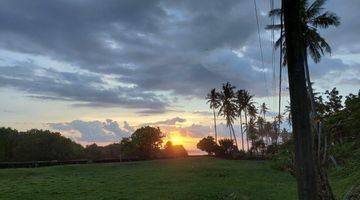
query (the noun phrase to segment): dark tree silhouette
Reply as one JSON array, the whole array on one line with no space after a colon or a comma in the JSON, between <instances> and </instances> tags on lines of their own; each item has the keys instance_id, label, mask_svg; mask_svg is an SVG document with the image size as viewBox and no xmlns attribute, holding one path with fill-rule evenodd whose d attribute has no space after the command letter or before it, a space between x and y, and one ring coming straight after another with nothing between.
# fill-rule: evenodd
<instances>
[{"instance_id":1,"label":"dark tree silhouette","mask_svg":"<svg viewBox=\"0 0 360 200\"><path fill-rule=\"evenodd\" d=\"M306 49L306 38L302 17L306 12L304 0L283 0L286 49L286 59L288 66L289 87L291 104L291 112L293 116L292 123L295 141L295 159L297 168L296 170L298 185L298 189L299 199L303 200L312 199L317 199L317 188L316 169L313 148L313 140L310 123L306 83L305 74L305 65L306 55L304 49ZM282 10L280 10L281 15L282 17Z\"/></svg>"},{"instance_id":2,"label":"dark tree silhouette","mask_svg":"<svg viewBox=\"0 0 360 200\"><path fill-rule=\"evenodd\" d=\"M323 37L319 35L318 28L324 29L333 26L338 26L340 23L339 19L337 15L328 11L324 11L323 5L325 4L326 0L316 0L311 4L306 0L300 0L297 2L300 7L301 11L297 17L299 27L298 34L302 34L302 38L300 42L302 46L300 50L302 50L302 56L303 58L305 78L307 87L307 95L310 100L311 110L311 118L314 123L316 122L315 128L318 136L317 140L318 158L320 158L319 154L321 146L321 122L317 121L318 117L317 117L315 100L311 84L307 56L308 52L315 63L319 62L322 56L326 53L331 53L331 49L330 46ZM280 47L284 54L283 64L285 65L288 61L289 45L287 45L287 41L288 37L285 37L287 31L286 30L287 26L285 21L285 32L281 32L280 38L275 45L276 47ZM269 12L269 17L279 16L281 23L267 26L268 29L283 29L282 23L283 15L282 9L275 9ZM325 183L324 198L334 199L330 188L325 188L330 184ZM318 173L322 174L322 170L319 166L320 172ZM293 48L300 48L298 46Z\"/></svg>"},{"instance_id":3,"label":"dark tree silhouette","mask_svg":"<svg viewBox=\"0 0 360 200\"><path fill-rule=\"evenodd\" d=\"M226 123L229 129L230 137L230 139L234 138L235 144L237 147L237 143L235 134L233 126L234 120L236 119L237 113L237 108L235 99L235 95L234 91L235 87L233 86L228 82L225 84L223 84L221 93L220 94L220 98L222 103L219 110L219 114L223 116L226 120Z\"/></svg>"},{"instance_id":4,"label":"dark tree silhouette","mask_svg":"<svg viewBox=\"0 0 360 200\"><path fill-rule=\"evenodd\" d=\"M266 113L267 113L269 109L265 103L265 102L261 104L260 109L260 114L263 114L263 119L266 120Z\"/></svg>"},{"instance_id":5,"label":"dark tree silhouette","mask_svg":"<svg viewBox=\"0 0 360 200\"><path fill-rule=\"evenodd\" d=\"M200 140L197 144L197 148L208 153L210 155L214 154L216 150L217 145L216 142L215 142L213 137L209 136L206 137Z\"/></svg>"},{"instance_id":6,"label":"dark tree silhouette","mask_svg":"<svg viewBox=\"0 0 360 200\"><path fill-rule=\"evenodd\" d=\"M249 112L249 108L251 108L252 107L254 103L252 99L253 99L253 97L249 92L245 90L244 95L244 97L242 105L245 109L244 110L245 122L245 126L247 131L248 122L248 118L247 117ZM249 143L248 132L246 131L247 135L246 139L247 141L247 151L249 151Z\"/></svg>"},{"instance_id":7,"label":"dark tree silhouette","mask_svg":"<svg viewBox=\"0 0 360 200\"><path fill-rule=\"evenodd\" d=\"M238 90L236 93L236 100L238 111L238 115L240 123L241 140L242 144L242 150L244 150L244 135L243 128L242 115L243 111L245 112L246 107L243 102L246 100L244 100L245 96L245 90Z\"/></svg>"},{"instance_id":8,"label":"dark tree silhouette","mask_svg":"<svg viewBox=\"0 0 360 200\"><path fill-rule=\"evenodd\" d=\"M214 87L207 96L206 99L207 99L207 103L209 103L210 107L213 111L214 123L215 137L215 141L217 144L217 132L216 115L216 109L218 109L221 105L220 95L216 90Z\"/></svg>"}]
</instances>

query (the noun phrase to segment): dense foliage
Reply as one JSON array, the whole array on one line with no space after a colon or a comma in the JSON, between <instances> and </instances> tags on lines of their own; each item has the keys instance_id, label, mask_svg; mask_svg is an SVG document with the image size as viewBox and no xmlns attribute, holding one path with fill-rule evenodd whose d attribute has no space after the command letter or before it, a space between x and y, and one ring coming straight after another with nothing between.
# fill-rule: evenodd
<instances>
[{"instance_id":1,"label":"dense foliage","mask_svg":"<svg viewBox=\"0 0 360 200\"><path fill-rule=\"evenodd\" d=\"M16 130L8 128L0 128L0 161L19 161L52 160L67 160L78 159L83 156L83 149L84 149L81 145L74 142L69 139L62 136L58 133L47 131L34 129L24 132L19 132Z\"/></svg>"},{"instance_id":2,"label":"dense foliage","mask_svg":"<svg viewBox=\"0 0 360 200\"><path fill-rule=\"evenodd\" d=\"M330 91L325 92L326 97L324 100L322 96L316 97L316 104L318 119L315 119L321 122L321 130L320 141L322 145L319 152L318 145L315 145L314 153L316 151L317 158L326 169L332 173L345 179L356 174L360 171L360 90L357 95L351 94L345 97L345 101L343 103L343 98L335 88ZM294 162L293 141L291 140L272 148L272 164L275 168L288 171L294 175ZM360 183L359 180L352 180L343 185L348 188L359 187ZM319 137L314 130L314 143L319 145Z\"/></svg>"},{"instance_id":3,"label":"dense foliage","mask_svg":"<svg viewBox=\"0 0 360 200\"><path fill-rule=\"evenodd\" d=\"M125 138L119 143L115 143L104 146L99 146L94 143L85 147L63 136L59 133L46 130L40 130L34 129L24 132L20 132L14 129L8 128L0 128L0 162L14 162L37 161L51 161L56 160L61 161L83 159L93 160L116 159L128 158L135 159L151 159L165 157L182 157L187 156L187 153L183 146L179 145L173 145L168 142L164 149L161 148L163 135L159 128L148 127L143 127L135 131L130 138Z\"/></svg>"}]
</instances>

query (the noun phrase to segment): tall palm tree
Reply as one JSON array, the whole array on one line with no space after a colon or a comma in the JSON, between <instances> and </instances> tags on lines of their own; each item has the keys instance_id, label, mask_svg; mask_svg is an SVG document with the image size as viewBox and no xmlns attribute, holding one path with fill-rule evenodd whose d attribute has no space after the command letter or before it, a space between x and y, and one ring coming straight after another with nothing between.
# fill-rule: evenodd
<instances>
[{"instance_id":1,"label":"tall palm tree","mask_svg":"<svg viewBox=\"0 0 360 200\"><path fill-rule=\"evenodd\" d=\"M216 119L215 110L220 107L221 103L220 99L220 95L216 90L214 87L207 96L206 98L208 103L210 104L210 107L213 111L214 123L215 137L215 141L217 144L217 130Z\"/></svg>"},{"instance_id":2,"label":"tall palm tree","mask_svg":"<svg viewBox=\"0 0 360 200\"><path fill-rule=\"evenodd\" d=\"M292 1L293 5L299 6L304 9L305 12L300 12L299 21L299 30L302 30L297 34L302 34L305 43L303 48L305 81L306 81L307 90L311 105L311 112L310 119L314 122L317 117L315 100L310 78L308 63L308 52L316 64L317 64L325 53L331 53L331 47L322 36L318 33L318 28L325 29L331 26L335 27L341 24L340 23L339 17L334 13L327 11L324 12L324 5L327 0L315 0L310 6L308 0L301 0L297 4ZM325 199L334 199L325 171L319 165L319 173L322 180L320 181L324 189L322 195L326 197ZM281 32L280 37L275 46L279 47L284 51L286 46L285 35ZM321 148L321 122L317 121L315 127L318 138L317 142L318 142L317 146ZM280 16L281 22L283 17L283 13L282 9L275 9L269 12L269 16ZM270 29L278 29L283 30L282 21L281 24L271 25L266 28ZM284 57L284 64L287 64L287 56L285 52Z\"/></svg>"},{"instance_id":3,"label":"tall palm tree","mask_svg":"<svg viewBox=\"0 0 360 200\"><path fill-rule=\"evenodd\" d=\"M249 92L245 90L244 93L244 98L242 104L242 105L245 109L244 110L245 124L246 130L247 130L248 123L247 116L249 108L254 104L252 100L253 98L253 97ZM248 137L246 138L247 140L247 149L249 152L249 141ZM248 134L248 131L245 132L247 132L247 136Z\"/></svg>"},{"instance_id":4,"label":"tall palm tree","mask_svg":"<svg viewBox=\"0 0 360 200\"><path fill-rule=\"evenodd\" d=\"M249 104L248 108L247 108L250 119L248 126L248 128L247 137L250 138L252 145L254 141L254 134L257 132L252 131L250 131L254 129L250 129L250 125L254 125L252 126L255 127L255 122L257 115L257 110L256 106L252 103L253 104Z\"/></svg>"},{"instance_id":5,"label":"tall palm tree","mask_svg":"<svg viewBox=\"0 0 360 200\"><path fill-rule=\"evenodd\" d=\"M236 145L237 147L237 142L233 126L234 120L236 119L237 113L237 108L235 99L235 95L234 91L235 87L233 86L228 82L225 84L223 84L221 93L220 94L220 98L222 103L219 110L219 114L225 117L227 125L229 129L230 136L230 140L233 136Z\"/></svg>"},{"instance_id":6,"label":"tall palm tree","mask_svg":"<svg viewBox=\"0 0 360 200\"><path fill-rule=\"evenodd\" d=\"M258 129L259 137L265 141L268 140L266 138L266 136L267 136L264 128L265 122L264 118L259 116L257 119L256 123L258 127ZM264 139L265 137L265 140Z\"/></svg>"},{"instance_id":7,"label":"tall palm tree","mask_svg":"<svg viewBox=\"0 0 360 200\"><path fill-rule=\"evenodd\" d=\"M281 124L283 123L283 115L279 114L278 115L274 117L274 123L273 123L276 135L275 145L276 143L277 145L279 135L280 133Z\"/></svg>"},{"instance_id":8,"label":"tall palm tree","mask_svg":"<svg viewBox=\"0 0 360 200\"><path fill-rule=\"evenodd\" d=\"M266 118L266 114L269 109L265 103L265 102L261 104L260 109L260 114L263 114L263 119L266 120L265 116Z\"/></svg>"},{"instance_id":9,"label":"tall palm tree","mask_svg":"<svg viewBox=\"0 0 360 200\"><path fill-rule=\"evenodd\" d=\"M236 101L238 110L238 114L240 122L241 139L242 145L242 150L244 150L244 136L243 129L242 116L242 112L245 111L246 107L243 103L244 101L245 94L245 90L241 89L243 90L238 90L236 93Z\"/></svg>"}]
</instances>

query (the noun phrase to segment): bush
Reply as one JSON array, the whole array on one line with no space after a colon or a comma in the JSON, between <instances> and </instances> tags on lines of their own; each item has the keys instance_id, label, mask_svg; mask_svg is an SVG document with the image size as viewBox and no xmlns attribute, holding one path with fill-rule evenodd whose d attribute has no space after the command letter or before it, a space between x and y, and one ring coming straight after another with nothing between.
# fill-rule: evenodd
<instances>
[{"instance_id":1,"label":"bush","mask_svg":"<svg viewBox=\"0 0 360 200\"><path fill-rule=\"evenodd\" d=\"M289 172L293 175L295 175L294 154L294 145L292 141L290 141L280 145L277 145L276 150L274 154L271 158L271 166L275 169L276 169ZM274 150L275 148L271 149Z\"/></svg>"},{"instance_id":2,"label":"bush","mask_svg":"<svg viewBox=\"0 0 360 200\"><path fill-rule=\"evenodd\" d=\"M197 144L197 148L208 153L208 155L212 155L216 152L218 147L212 136L207 136L209 137L206 137L200 140Z\"/></svg>"},{"instance_id":3,"label":"bush","mask_svg":"<svg viewBox=\"0 0 360 200\"><path fill-rule=\"evenodd\" d=\"M168 141L165 146L163 150L162 149L162 153L161 157L168 158L172 158L187 157L188 155L187 151L185 149L182 145L173 145L172 142Z\"/></svg>"}]
</instances>

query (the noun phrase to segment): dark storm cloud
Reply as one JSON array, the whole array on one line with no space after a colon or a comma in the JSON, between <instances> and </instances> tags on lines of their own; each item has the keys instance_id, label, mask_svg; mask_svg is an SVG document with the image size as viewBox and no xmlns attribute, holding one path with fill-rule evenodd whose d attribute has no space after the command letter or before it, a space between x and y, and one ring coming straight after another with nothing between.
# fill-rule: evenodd
<instances>
[{"instance_id":1,"label":"dark storm cloud","mask_svg":"<svg viewBox=\"0 0 360 200\"><path fill-rule=\"evenodd\" d=\"M270 42L263 38L265 65L261 64L257 38L255 18L252 1L242 0L221 0L216 1L200 0L195 1L133 0L111 0L103 1L91 0L87 1L79 0L27 1L3 0L0 9L0 49L34 55L41 55L96 74L91 76L75 73L66 73L48 69L46 73L61 77L70 83L65 84L52 78L40 77L27 67L18 65L17 70L2 68L2 71L10 70L0 80L3 85L10 86L26 91L36 98L78 101L75 106L121 106L129 108L144 108L138 113L143 114L163 113L167 110L168 100L163 96L154 94L154 92L169 92L173 95L204 98L209 88L218 87L224 82L229 81L238 87L248 89L258 96L270 95L264 85L264 74L260 69L264 67L266 76L271 77L271 59ZM338 0L327 4L328 8L341 16L343 23L335 33L333 28L327 35L332 44L336 44L335 50L342 49L359 53L359 43L357 39L360 32L360 26L350 26L358 21L359 15L355 7L359 4L357 0L345 1ZM120 87L108 89L99 77L105 74L115 76L120 83L136 85L132 88ZM265 39L266 32L263 28L269 21L266 14L269 8L268 2L258 1L262 35ZM339 66L339 62L330 60L327 68L316 69L315 76L324 74ZM35 76L19 80L28 72ZM233 50L241 50L242 56L237 56Z\"/></svg>"}]
</instances>

